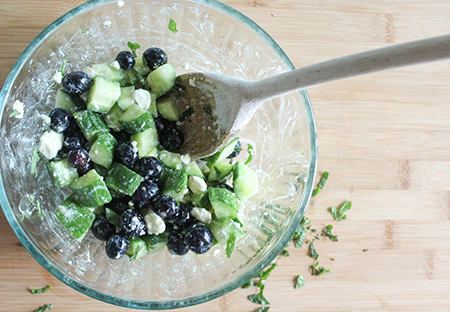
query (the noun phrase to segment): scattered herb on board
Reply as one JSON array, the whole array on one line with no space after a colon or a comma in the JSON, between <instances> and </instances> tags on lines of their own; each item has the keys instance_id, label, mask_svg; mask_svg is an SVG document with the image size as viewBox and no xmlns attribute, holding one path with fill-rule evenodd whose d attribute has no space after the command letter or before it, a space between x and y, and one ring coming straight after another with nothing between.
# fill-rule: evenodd
<instances>
[{"instance_id":1,"label":"scattered herb on board","mask_svg":"<svg viewBox=\"0 0 450 312\"><path fill-rule=\"evenodd\" d=\"M37 309L33 311L36 312L42 312L49 311L51 308L52 310L53 304L47 304L42 306L41 306Z\"/></svg>"},{"instance_id":2,"label":"scattered herb on board","mask_svg":"<svg viewBox=\"0 0 450 312\"><path fill-rule=\"evenodd\" d=\"M48 285L40 289L37 289L33 288L30 290L31 294L41 294L46 292L47 291L51 289L51 285Z\"/></svg>"},{"instance_id":3,"label":"scattered herb on board","mask_svg":"<svg viewBox=\"0 0 450 312\"><path fill-rule=\"evenodd\" d=\"M136 51L136 50L140 48L140 45L138 43L134 43L129 41L128 40L127 45L130 49L134 57L136 57L137 56Z\"/></svg>"},{"instance_id":4,"label":"scattered herb on board","mask_svg":"<svg viewBox=\"0 0 450 312\"><path fill-rule=\"evenodd\" d=\"M323 275L330 272L331 271L323 267L318 267L319 263L318 260L315 264L310 266L310 272L312 276L318 276Z\"/></svg>"},{"instance_id":5,"label":"scattered herb on board","mask_svg":"<svg viewBox=\"0 0 450 312\"><path fill-rule=\"evenodd\" d=\"M31 173L34 175L38 174L37 173L37 165L40 161L41 159L38 152L38 148L39 147L35 146L32 153L31 160Z\"/></svg>"},{"instance_id":6,"label":"scattered herb on board","mask_svg":"<svg viewBox=\"0 0 450 312\"><path fill-rule=\"evenodd\" d=\"M352 203L351 201L346 201L341 205L339 209L336 207L331 207L330 210L332 215L334 219L338 221L345 220L347 217L345 213L349 210L351 209Z\"/></svg>"},{"instance_id":7,"label":"scattered herb on board","mask_svg":"<svg viewBox=\"0 0 450 312\"><path fill-rule=\"evenodd\" d=\"M283 256L286 257L290 256L290 252L286 249L284 249L279 253Z\"/></svg>"},{"instance_id":8,"label":"scattered herb on board","mask_svg":"<svg viewBox=\"0 0 450 312\"><path fill-rule=\"evenodd\" d=\"M323 233L324 232L326 236L330 238L330 240L337 242L338 240L338 239L337 235L333 235L332 232L333 226L331 225L327 225L325 229L324 227Z\"/></svg>"},{"instance_id":9,"label":"scattered herb on board","mask_svg":"<svg viewBox=\"0 0 450 312\"><path fill-rule=\"evenodd\" d=\"M176 23L172 18L171 20L170 18L168 27L170 31L175 34L175 33L179 31L176 28L177 24Z\"/></svg>"},{"instance_id":10,"label":"scattered herb on board","mask_svg":"<svg viewBox=\"0 0 450 312\"><path fill-rule=\"evenodd\" d=\"M329 175L329 172L325 171L324 171L318 185L317 189L314 189L312 195L313 197L317 195L323 187L324 187Z\"/></svg>"},{"instance_id":11,"label":"scattered herb on board","mask_svg":"<svg viewBox=\"0 0 450 312\"><path fill-rule=\"evenodd\" d=\"M309 218L305 217L303 217L303 218L299 225L294 233L293 237L290 240L294 242L294 246L297 248L301 248L303 245L306 235L306 230L307 230L306 226L310 224L310 222Z\"/></svg>"},{"instance_id":12,"label":"scattered herb on board","mask_svg":"<svg viewBox=\"0 0 450 312\"><path fill-rule=\"evenodd\" d=\"M272 271L276 268L276 263L273 263L269 268L264 271L262 271L253 279L243 285L242 288L246 289L252 286L256 286L260 289L258 293L257 294L249 295L248 298L251 302L258 304L264 305L268 305L270 304L263 294L264 289L267 279ZM258 279L259 277L259 281L255 281L255 279Z\"/></svg>"},{"instance_id":13,"label":"scattered herb on board","mask_svg":"<svg viewBox=\"0 0 450 312\"><path fill-rule=\"evenodd\" d=\"M296 280L296 283L294 288L297 289L298 289L304 286L305 284L305 282L303 276L299 275Z\"/></svg>"},{"instance_id":14,"label":"scattered herb on board","mask_svg":"<svg viewBox=\"0 0 450 312\"><path fill-rule=\"evenodd\" d=\"M236 237L234 233L231 233L228 240L227 239L226 252L227 258L230 258L231 256L232 251L234 250L236 239Z\"/></svg>"},{"instance_id":15,"label":"scattered herb on board","mask_svg":"<svg viewBox=\"0 0 450 312\"><path fill-rule=\"evenodd\" d=\"M367 252L369 250L367 249L363 249L363 252Z\"/></svg>"},{"instance_id":16,"label":"scattered herb on board","mask_svg":"<svg viewBox=\"0 0 450 312\"><path fill-rule=\"evenodd\" d=\"M310 242L310 246L309 253L310 257L316 259L314 260L318 260L319 256L320 255L316 252L313 242L314 240Z\"/></svg>"},{"instance_id":17,"label":"scattered herb on board","mask_svg":"<svg viewBox=\"0 0 450 312\"><path fill-rule=\"evenodd\" d=\"M268 312L270 308L271 307L265 306L267 307L262 307L257 310L256 312Z\"/></svg>"},{"instance_id":18,"label":"scattered herb on board","mask_svg":"<svg viewBox=\"0 0 450 312\"><path fill-rule=\"evenodd\" d=\"M253 158L252 153L251 151L253 150L253 146L252 145L248 143L247 146L247 151L249 155L247 159L244 164L247 165L252 159Z\"/></svg>"},{"instance_id":19,"label":"scattered herb on board","mask_svg":"<svg viewBox=\"0 0 450 312\"><path fill-rule=\"evenodd\" d=\"M16 116L20 114L20 112L15 109L14 109L8 117L9 118L15 117Z\"/></svg>"}]
</instances>

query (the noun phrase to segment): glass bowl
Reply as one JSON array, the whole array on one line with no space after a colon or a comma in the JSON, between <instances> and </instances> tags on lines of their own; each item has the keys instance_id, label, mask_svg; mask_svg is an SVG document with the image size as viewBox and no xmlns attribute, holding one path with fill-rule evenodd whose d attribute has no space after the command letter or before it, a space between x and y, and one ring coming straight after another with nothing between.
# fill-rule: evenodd
<instances>
[{"instance_id":1,"label":"glass bowl","mask_svg":"<svg viewBox=\"0 0 450 312\"><path fill-rule=\"evenodd\" d=\"M141 43L142 51L152 45L165 49L178 74L188 71L199 71L221 73L249 80L259 80L294 68L292 63L270 36L248 18L222 3L210 0L128 0L124 1L94 0L83 4L64 15L49 26L27 47L14 66L1 91L0 203L7 219L19 239L36 260L52 274L71 287L91 297L120 306L142 309L170 309L194 305L219 297L242 285L273 261L292 236L304 213L310 198L316 169L317 153L317 136L312 108L306 91L297 92L272 100L261 107L240 136L245 149L249 142L253 147L253 159L248 166L257 171L259 180L259 193L249 200L240 216L248 233L239 241L229 260L222 246L217 245L205 255L172 256L166 250L131 262L126 256L119 260L111 260L106 257L103 242L97 241L90 232L80 243L71 237L54 215L53 210L69 193L67 189L57 189L52 185L43 160L37 164L37 173L33 172L33 152L45 127L40 116L49 113L54 106L56 89L51 79L54 73L60 70L63 59L69 57L66 72L80 70L91 64L113 60L119 51L126 50L128 41ZM24 116L11 116L16 99L24 103ZM178 32L174 33L167 28L171 18L177 23ZM246 160L247 154L242 152L240 157Z\"/></svg>"}]
</instances>

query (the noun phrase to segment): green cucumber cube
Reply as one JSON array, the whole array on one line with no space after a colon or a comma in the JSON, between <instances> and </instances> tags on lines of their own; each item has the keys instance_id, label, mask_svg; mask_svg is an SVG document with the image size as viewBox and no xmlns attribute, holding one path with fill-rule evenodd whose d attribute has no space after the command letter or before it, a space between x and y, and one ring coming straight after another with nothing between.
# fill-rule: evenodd
<instances>
[{"instance_id":1,"label":"green cucumber cube","mask_svg":"<svg viewBox=\"0 0 450 312\"><path fill-rule=\"evenodd\" d=\"M55 186L59 187L63 187L69 185L72 181L78 177L77 169L74 168L69 164L67 159L61 159L63 160L51 161L47 162L46 165L51 178Z\"/></svg>"},{"instance_id":2,"label":"green cucumber cube","mask_svg":"<svg viewBox=\"0 0 450 312\"><path fill-rule=\"evenodd\" d=\"M78 240L81 240L86 234L89 230L95 218L95 215L90 208L84 206L78 202L76 200L74 196L69 196L63 203L59 205L55 211L56 216L63 225L69 232L72 236Z\"/></svg>"},{"instance_id":3,"label":"green cucumber cube","mask_svg":"<svg viewBox=\"0 0 450 312\"><path fill-rule=\"evenodd\" d=\"M135 141L137 144L136 146L138 150L139 157L141 158L145 156L146 155L158 145L158 136L157 131L155 126L152 126L152 127L142 132L138 133L132 135L130 140L131 142Z\"/></svg>"},{"instance_id":4,"label":"green cucumber cube","mask_svg":"<svg viewBox=\"0 0 450 312\"><path fill-rule=\"evenodd\" d=\"M176 73L172 63L167 63L157 68L149 73L146 79L148 84L151 89L152 95L154 94L156 98L157 98L164 94L173 88L175 81L176 77Z\"/></svg>"},{"instance_id":5,"label":"green cucumber cube","mask_svg":"<svg viewBox=\"0 0 450 312\"><path fill-rule=\"evenodd\" d=\"M173 170L168 176L166 182L165 180L163 195L168 195L172 197L177 201L181 201L186 193L188 192L187 181L188 183L188 176L185 170Z\"/></svg>"},{"instance_id":6,"label":"green cucumber cube","mask_svg":"<svg viewBox=\"0 0 450 312\"><path fill-rule=\"evenodd\" d=\"M109 133L105 133L99 135L93 144L89 152L90 159L95 163L109 169L113 161L114 151L115 147L118 143L114 136Z\"/></svg>"},{"instance_id":7,"label":"green cucumber cube","mask_svg":"<svg viewBox=\"0 0 450 312\"><path fill-rule=\"evenodd\" d=\"M112 210L108 208L105 208L105 214L108 221L116 227L116 231L119 231L120 227L120 215Z\"/></svg>"},{"instance_id":8,"label":"green cucumber cube","mask_svg":"<svg viewBox=\"0 0 450 312\"><path fill-rule=\"evenodd\" d=\"M182 170L183 166L181 159L181 155L176 153L169 152L169 151L164 150L159 153L159 160L166 166L173 169L178 170Z\"/></svg>"},{"instance_id":9,"label":"green cucumber cube","mask_svg":"<svg viewBox=\"0 0 450 312\"><path fill-rule=\"evenodd\" d=\"M150 69L145 63L143 59L143 57L136 57L135 60L135 66L133 72L139 77L145 77L150 73Z\"/></svg>"},{"instance_id":10,"label":"green cucumber cube","mask_svg":"<svg viewBox=\"0 0 450 312\"><path fill-rule=\"evenodd\" d=\"M129 106L135 104L135 101L133 95L134 90L135 92L135 88L134 86L130 86L128 87L122 87L121 89L121 93L119 98L117 101L118 106L124 111L128 109Z\"/></svg>"},{"instance_id":11,"label":"green cucumber cube","mask_svg":"<svg viewBox=\"0 0 450 312\"><path fill-rule=\"evenodd\" d=\"M136 260L145 256L148 254L148 250L147 245L145 241L139 237L133 237L131 238L130 239L130 243L126 253L130 258L130 260Z\"/></svg>"},{"instance_id":12,"label":"green cucumber cube","mask_svg":"<svg viewBox=\"0 0 450 312\"><path fill-rule=\"evenodd\" d=\"M73 193L76 199L83 205L89 207L95 207L103 205L110 202L112 198L107 186L103 180L103 177L98 174L94 168L84 175L72 181L69 186Z\"/></svg>"},{"instance_id":13,"label":"green cucumber cube","mask_svg":"<svg viewBox=\"0 0 450 312\"><path fill-rule=\"evenodd\" d=\"M188 175L191 176L196 176L204 179L205 178L203 173L196 162L194 160L187 165L185 169Z\"/></svg>"},{"instance_id":14,"label":"green cucumber cube","mask_svg":"<svg viewBox=\"0 0 450 312\"><path fill-rule=\"evenodd\" d=\"M129 71L125 71L123 72L124 76L124 80L121 81L121 86L123 87L133 85L135 85L138 81L139 80L137 76L131 70Z\"/></svg>"},{"instance_id":15,"label":"green cucumber cube","mask_svg":"<svg viewBox=\"0 0 450 312\"><path fill-rule=\"evenodd\" d=\"M119 107L117 103L113 105L113 106L109 111L109 112L103 115L102 116L104 121L108 127L114 131L118 131L122 130L122 126L119 121L119 118L123 115L124 111Z\"/></svg>"},{"instance_id":16,"label":"green cucumber cube","mask_svg":"<svg viewBox=\"0 0 450 312\"><path fill-rule=\"evenodd\" d=\"M108 171L108 175L105 179L106 185L111 189L119 193L131 196L136 190L139 186L143 179L141 176L120 163L113 163L110 170Z\"/></svg>"},{"instance_id":17,"label":"green cucumber cube","mask_svg":"<svg viewBox=\"0 0 450 312\"><path fill-rule=\"evenodd\" d=\"M211 167L211 170L208 176L208 181L221 181L223 180L232 172L234 165L231 164L224 161L220 161L216 163Z\"/></svg>"},{"instance_id":18,"label":"green cucumber cube","mask_svg":"<svg viewBox=\"0 0 450 312\"><path fill-rule=\"evenodd\" d=\"M165 247L167 243L167 235L163 234L155 235L147 235L140 237L145 241L147 248L147 252L150 256L150 254L155 254L163 250Z\"/></svg>"},{"instance_id":19,"label":"green cucumber cube","mask_svg":"<svg viewBox=\"0 0 450 312\"><path fill-rule=\"evenodd\" d=\"M155 127L154 122L149 112L136 105L131 105L119 119L120 123L125 130L131 133L139 133L144 131L152 127Z\"/></svg>"},{"instance_id":20,"label":"green cucumber cube","mask_svg":"<svg viewBox=\"0 0 450 312\"><path fill-rule=\"evenodd\" d=\"M172 98L168 97L163 97L165 98L159 98L156 104L157 108L157 111L160 116L168 120L174 121L178 121L181 117L181 111Z\"/></svg>"},{"instance_id":21,"label":"green cucumber cube","mask_svg":"<svg viewBox=\"0 0 450 312\"><path fill-rule=\"evenodd\" d=\"M122 71L119 69L112 67L111 67L109 63L103 63L99 64L96 64L91 66L94 71L96 76L101 76L113 81L118 82L122 81L124 79L124 75Z\"/></svg>"},{"instance_id":22,"label":"green cucumber cube","mask_svg":"<svg viewBox=\"0 0 450 312\"><path fill-rule=\"evenodd\" d=\"M158 117L158 114L156 100L156 96L150 92L151 96L151 101L150 106L148 110L151 114L152 117L154 118Z\"/></svg>"},{"instance_id":23,"label":"green cucumber cube","mask_svg":"<svg viewBox=\"0 0 450 312\"><path fill-rule=\"evenodd\" d=\"M60 88L57 92L56 98L55 105L58 108L62 108L66 110L71 114L72 114L79 109L78 108L72 98L64 89Z\"/></svg>"},{"instance_id":24,"label":"green cucumber cube","mask_svg":"<svg viewBox=\"0 0 450 312\"><path fill-rule=\"evenodd\" d=\"M226 246L229 238L233 232L236 238L236 241L243 237L245 233L241 229L239 224L234 221L230 218L226 217L222 217L214 220L213 222L208 225L214 236L221 245Z\"/></svg>"},{"instance_id":25,"label":"green cucumber cube","mask_svg":"<svg viewBox=\"0 0 450 312\"><path fill-rule=\"evenodd\" d=\"M234 150L234 148L239 140L238 136L237 138L234 139L227 145L221 150L210 156L206 158L207 163L209 167L210 167L216 163L227 158Z\"/></svg>"},{"instance_id":26,"label":"green cucumber cube","mask_svg":"<svg viewBox=\"0 0 450 312\"><path fill-rule=\"evenodd\" d=\"M209 187L208 189L210 202L213 209L217 218L227 217L234 218L238 215L238 208L239 207L238 200L235 194L226 189Z\"/></svg>"},{"instance_id":27,"label":"green cucumber cube","mask_svg":"<svg viewBox=\"0 0 450 312\"><path fill-rule=\"evenodd\" d=\"M94 82L89 94L89 97L87 103L87 109L93 111L101 113L107 113L112 107L119 98L121 93L120 86L118 82L110 80L101 76L96 76L93 80Z\"/></svg>"},{"instance_id":28,"label":"green cucumber cube","mask_svg":"<svg viewBox=\"0 0 450 312\"><path fill-rule=\"evenodd\" d=\"M200 207L209 210L212 208L209 198L209 194L208 189L207 191L196 194L193 193L189 193L185 196L189 195L190 196L189 199L195 207Z\"/></svg>"},{"instance_id":29,"label":"green cucumber cube","mask_svg":"<svg viewBox=\"0 0 450 312\"><path fill-rule=\"evenodd\" d=\"M95 113L87 110L82 110L84 111L79 111L74 113L73 115L78 125L82 131L87 140L90 141L94 140L98 134L103 133L109 133L109 129L99 116Z\"/></svg>"},{"instance_id":30,"label":"green cucumber cube","mask_svg":"<svg viewBox=\"0 0 450 312\"><path fill-rule=\"evenodd\" d=\"M157 147L155 147L152 149L143 156L146 157L156 157L157 159L158 155L158 152L159 154Z\"/></svg>"},{"instance_id":31,"label":"green cucumber cube","mask_svg":"<svg viewBox=\"0 0 450 312\"><path fill-rule=\"evenodd\" d=\"M242 202L250 198L257 193L258 189L258 180L256 172L251 169L241 161L238 161L235 165L233 172L233 188L237 196Z\"/></svg>"}]
</instances>

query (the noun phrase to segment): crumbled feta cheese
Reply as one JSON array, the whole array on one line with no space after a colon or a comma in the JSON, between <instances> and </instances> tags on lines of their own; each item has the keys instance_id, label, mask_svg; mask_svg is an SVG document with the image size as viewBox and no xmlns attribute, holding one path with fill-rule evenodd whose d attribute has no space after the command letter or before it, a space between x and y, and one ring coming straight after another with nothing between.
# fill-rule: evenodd
<instances>
[{"instance_id":1,"label":"crumbled feta cheese","mask_svg":"<svg viewBox=\"0 0 450 312\"><path fill-rule=\"evenodd\" d=\"M151 96L149 92L147 90L143 89L138 89L133 91L133 97L137 105L143 109L146 110L150 107L151 101Z\"/></svg>"},{"instance_id":2,"label":"crumbled feta cheese","mask_svg":"<svg viewBox=\"0 0 450 312\"><path fill-rule=\"evenodd\" d=\"M116 60L117 61L112 61L114 62L110 63L110 67L118 70L120 69L120 65L118 61Z\"/></svg>"},{"instance_id":3,"label":"crumbled feta cheese","mask_svg":"<svg viewBox=\"0 0 450 312\"><path fill-rule=\"evenodd\" d=\"M59 71L55 73L52 77L53 81L57 84L61 84L62 80L62 73Z\"/></svg>"},{"instance_id":4,"label":"crumbled feta cheese","mask_svg":"<svg viewBox=\"0 0 450 312\"><path fill-rule=\"evenodd\" d=\"M191 215L193 216L199 221L203 223L207 224L211 221L212 217L211 213L207 210L204 208L194 207L191 211Z\"/></svg>"},{"instance_id":5,"label":"crumbled feta cheese","mask_svg":"<svg viewBox=\"0 0 450 312\"><path fill-rule=\"evenodd\" d=\"M16 110L19 114L14 116L14 117L19 119L23 117L24 111L24 105L21 101L17 100L13 103L13 110Z\"/></svg>"},{"instance_id":6,"label":"crumbled feta cheese","mask_svg":"<svg viewBox=\"0 0 450 312\"><path fill-rule=\"evenodd\" d=\"M165 224L164 220L158 215L152 211L150 211L144 218L147 228L147 233L151 235L154 234L160 234L164 232L166 227Z\"/></svg>"},{"instance_id":7,"label":"crumbled feta cheese","mask_svg":"<svg viewBox=\"0 0 450 312\"><path fill-rule=\"evenodd\" d=\"M50 125L51 121L51 119L48 115L42 114L40 116L43 122L44 126L46 126Z\"/></svg>"},{"instance_id":8,"label":"crumbled feta cheese","mask_svg":"<svg viewBox=\"0 0 450 312\"><path fill-rule=\"evenodd\" d=\"M191 161L189 154L184 154L186 155L182 155L181 158L182 163L186 164L186 165L190 163Z\"/></svg>"},{"instance_id":9,"label":"crumbled feta cheese","mask_svg":"<svg viewBox=\"0 0 450 312\"><path fill-rule=\"evenodd\" d=\"M63 134L55 132L56 131L50 130L46 130L42 135L40 139L39 151L42 155L48 159L51 159L55 157L60 149L62 148L63 144L64 138Z\"/></svg>"},{"instance_id":10,"label":"crumbled feta cheese","mask_svg":"<svg viewBox=\"0 0 450 312\"><path fill-rule=\"evenodd\" d=\"M137 141L133 141L130 143L133 148L133 152L135 153L138 152L137 143L138 145Z\"/></svg>"},{"instance_id":11,"label":"crumbled feta cheese","mask_svg":"<svg viewBox=\"0 0 450 312\"><path fill-rule=\"evenodd\" d=\"M83 72L85 72L88 76L89 78L93 79L96 75L96 74L95 70L90 67L85 67L87 68L84 68Z\"/></svg>"},{"instance_id":12,"label":"crumbled feta cheese","mask_svg":"<svg viewBox=\"0 0 450 312\"><path fill-rule=\"evenodd\" d=\"M207 187L206 183L205 182L202 178L195 176L190 176L188 180L187 184L192 193L197 194L206 191Z\"/></svg>"},{"instance_id":13,"label":"crumbled feta cheese","mask_svg":"<svg viewBox=\"0 0 450 312\"><path fill-rule=\"evenodd\" d=\"M189 80L189 84L194 87L196 86L195 79L191 78Z\"/></svg>"}]
</instances>

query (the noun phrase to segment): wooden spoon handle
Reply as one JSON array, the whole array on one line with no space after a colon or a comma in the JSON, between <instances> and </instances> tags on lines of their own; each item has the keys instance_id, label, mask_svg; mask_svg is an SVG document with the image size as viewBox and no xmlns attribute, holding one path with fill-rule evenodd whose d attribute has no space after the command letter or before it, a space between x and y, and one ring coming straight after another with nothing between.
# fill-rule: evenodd
<instances>
[{"instance_id":1,"label":"wooden spoon handle","mask_svg":"<svg viewBox=\"0 0 450 312\"><path fill-rule=\"evenodd\" d=\"M246 97L254 103L259 102L294 91L322 84L336 80L379 71L398 67L445 59L450 57L450 35L446 35L428 39L410 42L387 47L351 55L338 58L301 68L288 72L260 81L252 83L246 87Z\"/></svg>"}]
</instances>

